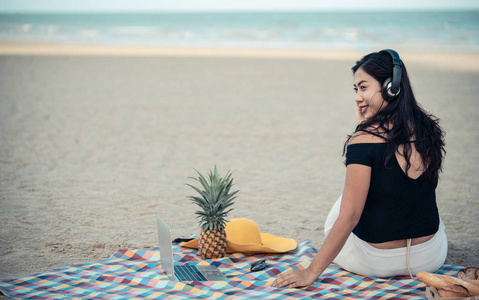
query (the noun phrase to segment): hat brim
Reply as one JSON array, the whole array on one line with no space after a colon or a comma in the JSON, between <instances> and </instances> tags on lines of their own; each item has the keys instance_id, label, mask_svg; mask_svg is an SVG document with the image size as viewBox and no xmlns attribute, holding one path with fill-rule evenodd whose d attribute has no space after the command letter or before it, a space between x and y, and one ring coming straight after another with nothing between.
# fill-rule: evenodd
<instances>
[{"instance_id":1,"label":"hat brim","mask_svg":"<svg viewBox=\"0 0 479 300\"><path fill-rule=\"evenodd\" d=\"M297 248L297 243L294 239L284 238L265 233L261 233L261 238L262 244L251 243L249 244L238 244L227 240L227 253L283 253L288 252L293 250ZM180 245L185 247L198 249L199 237L187 242L182 242Z\"/></svg>"}]
</instances>

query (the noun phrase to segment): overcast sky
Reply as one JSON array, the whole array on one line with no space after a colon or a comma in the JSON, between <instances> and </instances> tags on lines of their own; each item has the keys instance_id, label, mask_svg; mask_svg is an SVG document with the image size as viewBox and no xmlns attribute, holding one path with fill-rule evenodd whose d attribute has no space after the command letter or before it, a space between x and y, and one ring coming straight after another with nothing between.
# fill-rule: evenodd
<instances>
[{"instance_id":1,"label":"overcast sky","mask_svg":"<svg viewBox=\"0 0 479 300\"><path fill-rule=\"evenodd\" d=\"M233 11L256 10L335 10L388 9L479 9L479 0L399 0L395 1L379 0L0 0L0 12L25 12L30 11L37 12L54 11L58 12L63 11L216 11L226 10Z\"/></svg>"}]
</instances>

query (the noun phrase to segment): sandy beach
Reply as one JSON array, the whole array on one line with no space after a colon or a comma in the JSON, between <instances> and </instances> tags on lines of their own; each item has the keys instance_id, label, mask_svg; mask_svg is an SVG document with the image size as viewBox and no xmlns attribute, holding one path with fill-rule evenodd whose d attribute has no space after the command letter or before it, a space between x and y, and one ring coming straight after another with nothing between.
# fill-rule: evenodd
<instances>
[{"instance_id":1,"label":"sandy beach","mask_svg":"<svg viewBox=\"0 0 479 300\"><path fill-rule=\"evenodd\" d=\"M200 232L194 213L197 207L186 198L195 192L184 183L195 183L187 177L195 176L194 168L207 173L215 164L222 173L232 169L239 195L230 217L248 217L259 224L261 231L302 241L311 240L318 248L323 242L323 225L329 210L342 191L345 173L343 143L355 126L351 65L365 53L356 52L181 49L116 49L71 47L67 49L1 44L0 50L0 279L8 279L76 264L106 259L119 249L149 249L158 245L155 215L160 215L172 227L173 237L187 237ZM449 241L449 251L446 263L467 266L479 266L479 178L477 170L479 159L479 133L476 122L479 115L479 53L424 53L400 52L408 70L417 99L425 109L439 117L446 134L446 160L437 191L437 201Z\"/></svg>"}]
</instances>

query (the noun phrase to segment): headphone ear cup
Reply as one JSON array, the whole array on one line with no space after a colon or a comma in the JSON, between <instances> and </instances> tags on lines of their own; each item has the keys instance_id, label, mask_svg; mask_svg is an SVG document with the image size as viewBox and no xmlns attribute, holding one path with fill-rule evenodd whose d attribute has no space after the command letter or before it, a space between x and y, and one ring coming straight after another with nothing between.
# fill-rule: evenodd
<instances>
[{"instance_id":1,"label":"headphone ear cup","mask_svg":"<svg viewBox=\"0 0 479 300\"><path fill-rule=\"evenodd\" d=\"M388 77L384 82L382 86L382 96L385 101L389 102L393 100L399 93L399 91L396 93L392 93L390 89L391 89L392 83L392 77Z\"/></svg>"}]
</instances>

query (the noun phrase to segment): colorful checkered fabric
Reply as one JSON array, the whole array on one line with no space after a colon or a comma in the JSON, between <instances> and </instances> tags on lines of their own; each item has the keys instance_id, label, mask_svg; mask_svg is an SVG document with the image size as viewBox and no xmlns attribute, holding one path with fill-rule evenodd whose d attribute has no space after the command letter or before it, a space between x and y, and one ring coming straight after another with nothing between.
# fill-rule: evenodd
<instances>
[{"instance_id":1,"label":"colorful checkered fabric","mask_svg":"<svg viewBox=\"0 0 479 300\"><path fill-rule=\"evenodd\" d=\"M307 267L317 251L309 240L300 244L295 251L280 255L258 255L234 254L221 259L202 261L197 254L197 250L184 248L175 244L173 248L175 261L179 264L215 264L229 280L228 282L183 282L169 281L161 266L158 248L154 248L148 251L130 250L119 250L111 257L102 261L71 266L51 271L4 281L0 281L0 291L11 297L19 299L89 299L93 298L116 299L189 299L193 298L224 299L275 299L294 298L307 299L311 298L344 299L424 299L425 287L420 281L408 279L408 277L378 278L359 276L346 271L333 264L328 267L314 285L304 288L288 289L270 287L276 275L289 269L303 269ZM250 263L266 257L267 266L265 270L253 273L249 271ZM456 274L462 267L446 265L437 273L448 274Z\"/></svg>"}]
</instances>

